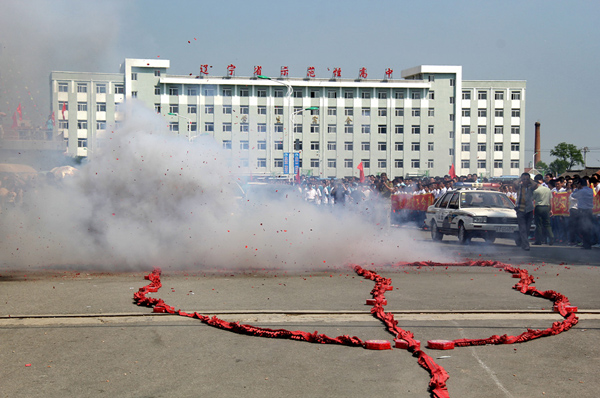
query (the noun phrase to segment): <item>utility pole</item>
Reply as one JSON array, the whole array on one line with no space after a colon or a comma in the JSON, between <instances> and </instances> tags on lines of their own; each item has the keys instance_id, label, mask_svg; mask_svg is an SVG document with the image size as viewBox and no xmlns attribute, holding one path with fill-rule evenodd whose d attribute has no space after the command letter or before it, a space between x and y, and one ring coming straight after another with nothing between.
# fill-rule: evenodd
<instances>
[{"instance_id":1,"label":"utility pole","mask_svg":"<svg viewBox=\"0 0 600 398\"><path fill-rule=\"evenodd\" d=\"M590 151L588 147L586 146L587 147L583 147L582 150L584 158L584 168L587 168L586 157L588 156L586 156L589 151Z\"/></svg>"}]
</instances>

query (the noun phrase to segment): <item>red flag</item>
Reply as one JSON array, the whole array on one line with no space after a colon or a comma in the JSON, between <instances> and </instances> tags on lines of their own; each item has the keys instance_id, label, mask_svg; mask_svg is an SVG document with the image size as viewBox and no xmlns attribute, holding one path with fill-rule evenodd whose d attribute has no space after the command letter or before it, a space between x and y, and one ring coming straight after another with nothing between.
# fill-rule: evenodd
<instances>
[{"instance_id":1,"label":"red flag","mask_svg":"<svg viewBox=\"0 0 600 398\"><path fill-rule=\"evenodd\" d=\"M455 178L456 176L454 164L452 162L452 164L449 171L449 175L451 178Z\"/></svg>"},{"instance_id":2,"label":"red flag","mask_svg":"<svg viewBox=\"0 0 600 398\"><path fill-rule=\"evenodd\" d=\"M22 120L22 112L21 105L19 102L19 104L16 111L17 111L17 112L19 116L19 120L23 121Z\"/></svg>"},{"instance_id":3,"label":"red flag","mask_svg":"<svg viewBox=\"0 0 600 398\"><path fill-rule=\"evenodd\" d=\"M299 184L301 183L300 172L300 166L299 168L298 166L296 175L295 180L298 185Z\"/></svg>"},{"instance_id":4,"label":"red flag","mask_svg":"<svg viewBox=\"0 0 600 398\"><path fill-rule=\"evenodd\" d=\"M51 118L52 122L52 125L55 126L55 112L52 112Z\"/></svg>"},{"instance_id":5,"label":"red flag","mask_svg":"<svg viewBox=\"0 0 600 398\"><path fill-rule=\"evenodd\" d=\"M364 183L365 179L363 164L361 161L357 167L357 168L359 171L359 177L360 183Z\"/></svg>"},{"instance_id":6,"label":"red flag","mask_svg":"<svg viewBox=\"0 0 600 398\"><path fill-rule=\"evenodd\" d=\"M12 117L13 123L11 127L12 129L16 129L18 127L17 118L16 112L14 112Z\"/></svg>"},{"instance_id":7,"label":"red flag","mask_svg":"<svg viewBox=\"0 0 600 398\"><path fill-rule=\"evenodd\" d=\"M62 115L64 121L65 119L66 103L67 102L63 102L62 111Z\"/></svg>"}]
</instances>

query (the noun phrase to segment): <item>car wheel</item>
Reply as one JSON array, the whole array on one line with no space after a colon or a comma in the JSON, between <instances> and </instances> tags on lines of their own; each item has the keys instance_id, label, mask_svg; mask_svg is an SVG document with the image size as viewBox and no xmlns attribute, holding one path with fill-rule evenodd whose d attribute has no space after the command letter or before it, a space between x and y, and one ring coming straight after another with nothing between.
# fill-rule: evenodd
<instances>
[{"instance_id":1,"label":"car wheel","mask_svg":"<svg viewBox=\"0 0 600 398\"><path fill-rule=\"evenodd\" d=\"M462 222L459 224L458 231L458 239L461 244L467 244L470 242L470 238L468 233L465 229L464 225Z\"/></svg>"},{"instance_id":2,"label":"car wheel","mask_svg":"<svg viewBox=\"0 0 600 398\"><path fill-rule=\"evenodd\" d=\"M430 229L431 233L432 240L435 241L441 241L443 238L443 233L439 232L439 230L435 221L431 221Z\"/></svg>"},{"instance_id":3,"label":"car wheel","mask_svg":"<svg viewBox=\"0 0 600 398\"><path fill-rule=\"evenodd\" d=\"M496 234L493 232L488 232L485 237L485 242L489 244L491 244L495 242L496 238Z\"/></svg>"}]
</instances>

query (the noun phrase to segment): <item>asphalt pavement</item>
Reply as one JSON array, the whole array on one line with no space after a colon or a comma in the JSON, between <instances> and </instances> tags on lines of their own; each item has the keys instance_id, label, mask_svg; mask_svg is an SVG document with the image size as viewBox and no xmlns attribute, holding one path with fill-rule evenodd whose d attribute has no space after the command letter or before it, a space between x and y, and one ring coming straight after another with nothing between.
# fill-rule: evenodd
<instances>
[{"instance_id":1,"label":"asphalt pavement","mask_svg":"<svg viewBox=\"0 0 600 398\"><path fill-rule=\"evenodd\" d=\"M429 397L429 375L409 352L401 349L379 350L241 335L205 325L196 319L157 313L133 303L133 293L149 282L143 278L150 271L121 273L87 271L56 266L42 269L0 269L0 363L3 369L0 397L201 397L363 397L368 396ZM533 246L528 253L501 239L492 245L476 240L464 247L454 237L445 237L442 242L431 242L428 232L415 229L411 233L424 247L451 252L455 258L501 261L530 271L539 290L554 290L567 296L578 309L579 323L567 332L519 344L470 347L443 351L423 348L450 376L447 384L450 397L591 397L597 394L600 369L600 313L598 248L588 251L570 247ZM374 283L355 274L351 268L342 266L329 269L293 271L277 269L234 270L163 270L161 290L149 296L161 298L175 308L262 327L355 336L365 340L393 340L393 336L370 314L368 300ZM485 338L494 335L517 335L530 329L545 329L564 318L552 311L552 302L522 294L511 288L518 281L498 268L486 267L375 265L371 268L391 280L394 289L386 293L386 311L393 313L401 328L412 331L424 348L428 339Z\"/></svg>"}]
</instances>

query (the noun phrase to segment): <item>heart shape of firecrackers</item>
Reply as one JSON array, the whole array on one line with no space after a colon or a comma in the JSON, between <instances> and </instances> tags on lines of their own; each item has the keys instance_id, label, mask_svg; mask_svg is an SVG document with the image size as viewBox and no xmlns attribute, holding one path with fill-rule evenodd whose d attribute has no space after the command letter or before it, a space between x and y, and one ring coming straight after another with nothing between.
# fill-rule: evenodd
<instances>
[{"instance_id":1,"label":"heart shape of firecrackers","mask_svg":"<svg viewBox=\"0 0 600 398\"><path fill-rule=\"evenodd\" d=\"M577 307L570 304L566 296L554 291L540 291L530 285L534 283L534 279L526 271L496 261L468 261L463 263L447 264L431 262L404 263L395 265L412 266L486 266L502 269L512 274L513 278L519 278L519 282L512 288L524 294L545 298L554 301L553 310L565 318L562 322L554 322L550 328L543 330L528 330L519 336L495 335L485 339L429 340L426 347L430 349L447 350L459 347L478 345L520 343L546 336L555 335L568 330L578 322L576 315ZM175 314L199 319L208 325L244 334L262 337L285 338L316 343L331 343L358 346L374 350L388 350L392 348L388 340L371 340L363 341L356 336L352 337L346 335L331 337L322 334L280 329L275 330L239 324L239 322L227 322L215 317L210 317L195 313L186 313L166 304L162 299L145 297L147 293L156 293L162 286L160 279L161 270L157 268L144 278L150 280L150 284L141 288L134 295L134 299L138 305L153 307L153 312ZM372 271L366 270L355 264L353 268L357 274L376 283L371 293L373 298L367 300L367 304L372 306L371 313L385 324L389 332L394 335L395 348L408 350L418 359L418 363L431 374L429 386L434 397L441 398L449 398L446 382L448 375L444 369L433 361L434 360L420 349L420 341L415 339L412 333L398 327L393 315L385 312L383 306L387 305L384 293L393 290L390 279L384 278Z\"/></svg>"}]
</instances>

